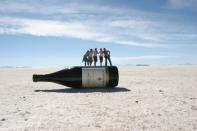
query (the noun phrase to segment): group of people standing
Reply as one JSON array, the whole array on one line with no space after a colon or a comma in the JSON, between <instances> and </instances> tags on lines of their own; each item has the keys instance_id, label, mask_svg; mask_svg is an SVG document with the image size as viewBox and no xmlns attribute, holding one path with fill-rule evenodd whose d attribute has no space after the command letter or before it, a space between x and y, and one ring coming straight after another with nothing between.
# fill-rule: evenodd
<instances>
[{"instance_id":1,"label":"group of people standing","mask_svg":"<svg viewBox=\"0 0 197 131\"><path fill-rule=\"evenodd\" d=\"M93 62L95 67L96 66L98 59L97 55L98 56L99 54L100 66L102 66L103 60L104 58L105 60L105 66L107 66L107 62L109 61L111 67L112 65L112 64L110 56L110 51L105 48L100 48L100 52L99 50L98 52L96 47L93 51L93 49L87 50L85 54L84 53L82 62L84 62L85 66L92 66Z\"/></svg>"}]
</instances>

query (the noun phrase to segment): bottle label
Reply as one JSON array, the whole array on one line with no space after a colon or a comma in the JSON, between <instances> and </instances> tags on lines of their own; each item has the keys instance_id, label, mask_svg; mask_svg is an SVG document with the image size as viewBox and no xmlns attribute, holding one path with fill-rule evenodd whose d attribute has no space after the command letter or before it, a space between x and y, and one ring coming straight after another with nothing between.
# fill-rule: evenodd
<instances>
[{"instance_id":1,"label":"bottle label","mask_svg":"<svg viewBox=\"0 0 197 131\"><path fill-rule=\"evenodd\" d=\"M106 85L107 79L107 75L106 68L102 67L104 68L82 68L82 86L85 87L105 87Z\"/></svg>"}]
</instances>

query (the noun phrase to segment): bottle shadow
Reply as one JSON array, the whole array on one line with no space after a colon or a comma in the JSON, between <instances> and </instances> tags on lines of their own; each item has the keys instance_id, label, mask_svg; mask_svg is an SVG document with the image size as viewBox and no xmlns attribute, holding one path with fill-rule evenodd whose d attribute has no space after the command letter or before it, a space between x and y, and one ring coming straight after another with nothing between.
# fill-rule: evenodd
<instances>
[{"instance_id":1,"label":"bottle shadow","mask_svg":"<svg viewBox=\"0 0 197 131\"><path fill-rule=\"evenodd\" d=\"M111 87L107 88L70 88L58 89L42 90L34 90L34 92L40 92L55 93L91 93L98 92L107 93L122 92L126 92L130 91L129 89L122 87Z\"/></svg>"}]
</instances>

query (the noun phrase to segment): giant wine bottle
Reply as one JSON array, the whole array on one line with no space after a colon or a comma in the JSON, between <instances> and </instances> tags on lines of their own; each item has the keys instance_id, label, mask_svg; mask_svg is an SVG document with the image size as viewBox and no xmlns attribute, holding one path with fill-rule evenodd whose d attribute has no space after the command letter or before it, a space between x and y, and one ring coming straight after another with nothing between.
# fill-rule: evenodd
<instances>
[{"instance_id":1,"label":"giant wine bottle","mask_svg":"<svg viewBox=\"0 0 197 131\"><path fill-rule=\"evenodd\" d=\"M118 85L119 77L118 68L115 66L107 66L89 67L77 66L70 69L66 69L55 72L50 74L40 75L34 74L33 77L33 81L36 82L52 82L64 85L65 86L76 88L82 88L101 87L114 87Z\"/></svg>"}]
</instances>

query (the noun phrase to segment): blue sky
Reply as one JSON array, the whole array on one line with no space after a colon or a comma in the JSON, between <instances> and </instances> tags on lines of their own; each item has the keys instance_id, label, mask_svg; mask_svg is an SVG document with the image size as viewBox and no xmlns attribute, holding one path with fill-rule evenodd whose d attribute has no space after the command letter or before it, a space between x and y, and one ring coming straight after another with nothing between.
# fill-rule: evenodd
<instances>
[{"instance_id":1,"label":"blue sky","mask_svg":"<svg viewBox=\"0 0 197 131\"><path fill-rule=\"evenodd\" d=\"M63 66L82 65L82 56L89 48L101 48L105 47L111 51L113 65L144 64L156 65L181 64L197 64L197 1L195 0L109 0L13 0L0 0L0 66L42 66Z\"/></svg>"}]
</instances>

